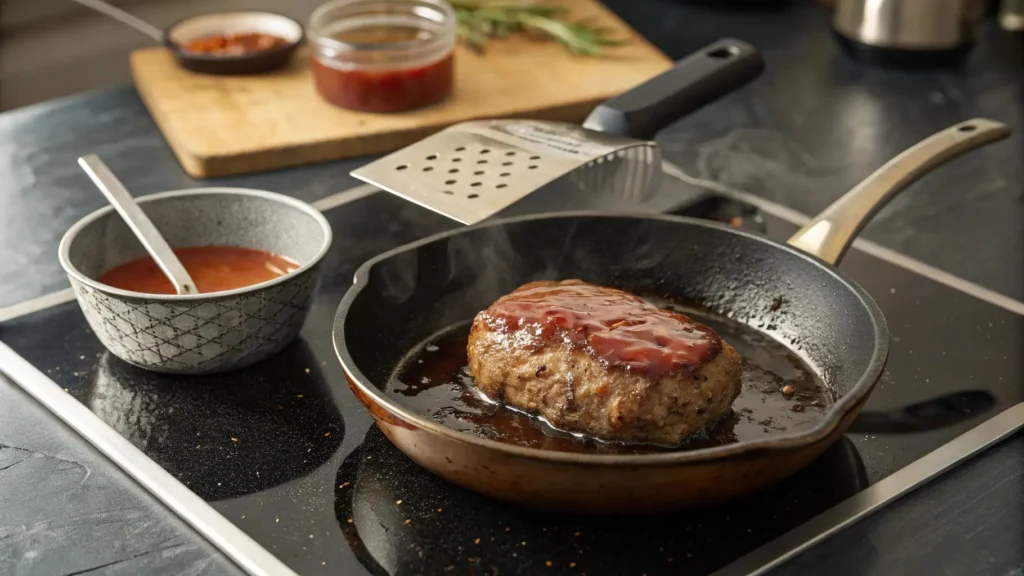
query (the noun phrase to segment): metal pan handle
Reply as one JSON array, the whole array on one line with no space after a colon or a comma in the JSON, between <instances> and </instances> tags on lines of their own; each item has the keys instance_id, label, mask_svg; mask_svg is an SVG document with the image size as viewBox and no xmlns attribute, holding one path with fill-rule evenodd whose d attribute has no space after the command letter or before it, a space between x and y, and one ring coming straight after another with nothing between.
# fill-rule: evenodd
<instances>
[{"instance_id":1,"label":"metal pan handle","mask_svg":"<svg viewBox=\"0 0 1024 576\"><path fill-rule=\"evenodd\" d=\"M677 62L671 69L596 107L583 124L584 128L641 139L651 140L659 130L757 78L764 71L764 60L754 47L740 40L727 38L720 40Z\"/></svg>"},{"instance_id":2,"label":"metal pan handle","mask_svg":"<svg viewBox=\"0 0 1024 576\"><path fill-rule=\"evenodd\" d=\"M810 221L788 240L789 244L833 264L838 264L855 238L870 219L898 193L931 171L964 153L1005 138L1011 134L1010 128L1004 124L983 118L976 118L958 124L937 133L908 149L881 167Z\"/></svg>"}]
</instances>

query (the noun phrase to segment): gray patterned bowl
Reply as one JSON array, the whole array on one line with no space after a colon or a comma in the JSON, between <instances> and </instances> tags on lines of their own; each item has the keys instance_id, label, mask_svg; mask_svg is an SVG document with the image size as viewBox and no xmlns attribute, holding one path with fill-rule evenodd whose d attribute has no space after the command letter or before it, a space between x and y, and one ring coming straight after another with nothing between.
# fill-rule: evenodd
<instances>
[{"instance_id":1,"label":"gray patterned bowl","mask_svg":"<svg viewBox=\"0 0 1024 576\"><path fill-rule=\"evenodd\" d=\"M243 368L277 353L298 335L309 310L319 277L319 264L333 240L329 224L319 211L298 199L270 192L235 188L203 188L157 193L136 200L172 247L230 245L257 249L287 256L300 264L297 270L269 281L239 289L207 294L183 295L156 295L121 290L96 281L103 273L127 261L146 256L146 251L109 205L86 216L69 229L59 246L59 257L89 325L106 348L120 359L144 369L173 374L206 374Z\"/></svg>"}]
</instances>

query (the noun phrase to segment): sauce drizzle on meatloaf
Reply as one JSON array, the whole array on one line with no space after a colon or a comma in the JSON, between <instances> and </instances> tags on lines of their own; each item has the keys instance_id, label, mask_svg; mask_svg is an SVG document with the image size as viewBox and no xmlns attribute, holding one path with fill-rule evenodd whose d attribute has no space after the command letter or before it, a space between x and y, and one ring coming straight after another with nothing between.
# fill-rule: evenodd
<instances>
[{"instance_id":1,"label":"sauce drizzle on meatloaf","mask_svg":"<svg viewBox=\"0 0 1024 576\"><path fill-rule=\"evenodd\" d=\"M714 359L722 351L722 341L715 332L680 313L660 308L633 294L576 280L531 282L501 298L493 305L479 314L476 321L485 323L492 331L508 335L507 345L528 348L562 343L585 350L609 368L620 367L653 381L676 370L696 368Z\"/></svg>"}]
</instances>

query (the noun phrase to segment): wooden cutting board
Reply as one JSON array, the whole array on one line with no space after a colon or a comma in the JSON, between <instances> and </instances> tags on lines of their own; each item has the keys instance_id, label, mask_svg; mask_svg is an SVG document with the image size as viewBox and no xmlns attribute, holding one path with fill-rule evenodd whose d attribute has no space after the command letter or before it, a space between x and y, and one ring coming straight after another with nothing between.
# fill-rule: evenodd
<instances>
[{"instance_id":1,"label":"wooden cutting board","mask_svg":"<svg viewBox=\"0 0 1024 576\"><path fill-rule=\"evenodd\" d=\"M372 114L342 110L323 101L315 91L308 65L308 51L299 51L289 68L265 75L235 77L200 75L181 69L166 48L148 48L132 52L130 59L132 73L139 93L186 172L197 179L254 172L397 150L456 122L484 118L519 117L579 122L597 103L618 94L671 67L670 60L595 0L564 0L572 9L571 18L587 18L614 29L616 35L629 41L597 58L572 56L555 42L519 37L491 41L485 54L476 54L460 46L456 49L456 77L453 95L443 103L422 110L393 114Z\"/></svg>"}]
</instances>

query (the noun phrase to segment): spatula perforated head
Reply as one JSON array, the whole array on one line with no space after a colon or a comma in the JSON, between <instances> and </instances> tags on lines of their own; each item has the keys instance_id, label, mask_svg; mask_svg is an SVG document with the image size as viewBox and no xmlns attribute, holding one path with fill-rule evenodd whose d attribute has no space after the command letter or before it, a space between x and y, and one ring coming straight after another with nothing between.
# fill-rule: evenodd
<instances>
[{"instance_id":1,"label":"spatula perforated head","mask_svg":"<svg viewBox=\"0 0 1024 576\"><path fill-rule=\"evenodd\" d=\"M765 65L754 47L735 39L722 39L679 61L669 70L598 106L581 126L563 123L519 120L491 120L458 124L352 172L353 176L465 224L473 224L497 214L505 215L563 210L631 211L656 188L661 175L661 158L657 147L651 140L659 129L759 76Z\"/></svg>"},{"instance_id":2,"label":"spatula perforated head","mask_svg":"<svg viewBox=\"0 0 1024 576\"><path fill-rule=\"evenodd\" d=\"M595 187L593 194L608 194L608 189L620 186L634 194L633 187L646 188L651 182L651 165L660 166L660 159L652 143L585 129L577 125L552 122L493 120L457 124L403 149L353 171L353 176L465 224L473 224L499 213L534 192L563 177L579 187ZM604 190L596 191L599 183Z\"/></svg>"}]
</instances>

